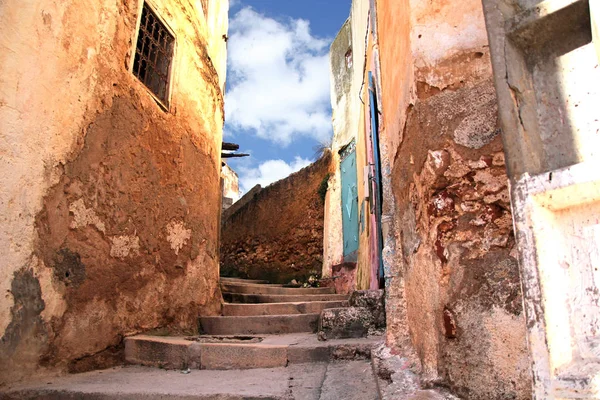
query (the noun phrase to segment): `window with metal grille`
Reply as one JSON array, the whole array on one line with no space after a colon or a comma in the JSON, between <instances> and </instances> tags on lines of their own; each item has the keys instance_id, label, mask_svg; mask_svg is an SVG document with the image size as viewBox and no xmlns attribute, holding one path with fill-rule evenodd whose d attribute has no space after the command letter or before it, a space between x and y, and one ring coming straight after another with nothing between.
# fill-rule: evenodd
<instances>
[{"instance_id":1,"label":"window with metal grille","mask_svg":"<svg viewBox=\"0 0 600 400\"><path fill-rule=\"evenodd\" d=\"M173 54L175 38L146 3L144 3L142 13L133 66L133 74L141 80L150 90L164 105L168 105L169 85L169 77Z\"/></svg>"}]
</instances>

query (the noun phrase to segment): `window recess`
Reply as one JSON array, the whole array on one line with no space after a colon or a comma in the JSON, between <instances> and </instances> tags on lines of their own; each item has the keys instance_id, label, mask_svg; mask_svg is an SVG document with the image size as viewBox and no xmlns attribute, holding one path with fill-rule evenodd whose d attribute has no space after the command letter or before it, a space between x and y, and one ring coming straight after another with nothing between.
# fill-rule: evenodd
<instances>
[{"instance_id":1,"label":"window recess","mask_svg":"<svg viewBox=\"0 0 600 400\"><path fill-rule=\"evenodd\" d=\"M141 17L132 72L156 97L166 108L168 106L170 77L175 42L175 38L146 2L144 2Z\"/></svg>"}]
</instances>

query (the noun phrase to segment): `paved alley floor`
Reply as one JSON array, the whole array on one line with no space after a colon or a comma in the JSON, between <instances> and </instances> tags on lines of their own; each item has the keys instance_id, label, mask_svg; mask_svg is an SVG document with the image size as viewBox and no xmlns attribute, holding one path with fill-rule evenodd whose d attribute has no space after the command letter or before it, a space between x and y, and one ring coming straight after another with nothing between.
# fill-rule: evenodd
<instances>
[{"instance_id":1,"label":"paved alley floor","mask_svg":"<svg viewBox=\"0 0 600 400\"><path fill-rule=\"evenodd\" d=\"M27 399L61 400L65 399L106 400L161 400L165 399L188 400L202 399L235 400L271 399L276 400L374 400L378 398L377 389L370 362L366 360L291 365L283 368L221 371L207 370L193 370L187 373L135 366L129 367L122 367L44 380L37 383L13 388L4 394L0 393L0 400Z\"/></svg>"}]
</instances>

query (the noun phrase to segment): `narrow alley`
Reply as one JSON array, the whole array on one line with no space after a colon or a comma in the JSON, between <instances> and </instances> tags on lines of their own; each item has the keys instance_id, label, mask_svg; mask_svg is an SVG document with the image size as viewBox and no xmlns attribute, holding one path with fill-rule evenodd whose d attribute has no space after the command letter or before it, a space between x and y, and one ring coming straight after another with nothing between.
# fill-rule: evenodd
<instances>
[{"instance_id":1,"label":"narrow alley","mask_svg":"<svg viewBox=\"0 0 600 400\"><path fill-rule=\"evenodd\" d=\"M323 400L551 400L600 399L600 170L598 166L600 143L600 0L307 0L301 3L276 0L0 0L0 155L0 400L36 399Z\"/></svg>"},{"instance_id":2,"label":"narrow alley","mask_svg":"<svg viewBox=\"0 0 600 400\"><path fill-rule=\"evenodd\" d=\"M246 398L291 399L377 399L378 395L370 361L371 349L381 342L381 338L355 338L335 339L339 337L356 336L353 331L344 331L319 317L322 310L330 308L339 312L342 306L350 310L348 295L337 295L329 288L290 288L261 281L221 278L224 299L237 301L223 304L223 316L199 318L203 336L185 337L138 335L125 339L125 355L127 363L176 371L169 374L158 374L152 370L140 368L127 368L79 375L53 383L21 389L7 397L34 399L46 396L80 396L84 398L100 393L109 398L190 398L209 398L230 399ZM328 332L330 340L320 341L315 333L318 326ZM362 303L355 295L351 303Z\"/></svg>"}]
</instances>

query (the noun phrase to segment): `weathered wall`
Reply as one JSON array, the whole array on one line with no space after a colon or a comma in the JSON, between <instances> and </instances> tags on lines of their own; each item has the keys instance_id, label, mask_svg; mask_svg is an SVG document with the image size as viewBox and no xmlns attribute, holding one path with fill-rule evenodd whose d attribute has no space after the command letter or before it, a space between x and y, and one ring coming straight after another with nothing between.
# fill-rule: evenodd
<instances>
[{"instance_id":1,"label":"weathered wall","mask_svg":"<svg viewBox=\"0 0 600 400\"><path fill-rule=\"evenodd\" d=\"M221 175L223 182L223 209L228 208L240 198L239 185L239 179L237 174L228 164L222 164Z\"/></svg>"},{"instance_id":2,"label":"weathered wall","mask_svg":"<svg viewBox=\"0 0 600 400\"><path fill-rule=\"evenodd\" d=\"M333 135L331 144L332 156L332 169L328 184L329 188L325 198L323 257L322 276L332 277L333 266L341 264L343 260L343 240L341 178L339 150L344 146L349 144L354 137L354 126L351 115L352 88L354 65L354 59L352 38L351 17L344 24L330 47L330 73ZM349 63L346 56L350 51L351 63Z\"/></svg>"},{"instance_id":3,"label":"weathered wall","mask_svg":"<svg viewBox=\"0 0 600 400\"><path fill-rule=\"evenodd\" d=\"M237 212L238 210L242 208L256 196L262 189L261 185L257 184L251 189L247 192L237 201L230 207L228 209L223 211L222 216L222 222L228 220L230 216Z\"/></svg>"},{"instance_id":4,"label":"weathered wall","mask_svg":"<svg viewBox=\"0 0 600 400\"><path fill-rule=\"evenodd\" d=\"M274 283L287 283L293 279L305 280L309 275L321 272L323 248L323 201L318 192L323 181L327 178L330 168L331 156L329 152L313 164L261 190L242 207L228 217L223 223L221 251L221 273L225 276L240 276L255 279L267 279Z\"/></svg>"},{"instance_id":5,"label":"weathered wall","mask_svg":"<svg viewBox=\"0 0 600 400\"><path fill-rule=\"evenodd\" d=\"M357 273L357 287L362 290L371 289L379 289L378 274L379 264L378 223L377 198L378 184L376 184L375 151L374 131L376 127L372 118L371 109L372 104L369 71L374 71L374 46L375 38L373 34L374 25L369 17L369 24L364 26L366 30L368 26L368 34L363 44L366 48L365 59L366 67L356 73L364 77L360 87L359 96L355 97L356 103L360 105L360 121L357 133L357 165L359 216L361 222L359 232L359 243ZM378 106L375 101L374 107Z\"/></svg>"},{"instance_id":6,"label":"weathered wall","mask_svg":"<svg viewBox=\"0 0 600 400\"><path fill-rule=\"evenodd\" d=\"M594 45L594 11L598 4L598 0L563 3L548 1L539 3L522 0L507 1L499 8L496 1L483 0L489 36L508 171L511 182L511 197L520 267L533 383L533 399L600 399L600 387L593 382L600 373L600 366L595 363L600 335L600 285L595 277L600 259L600 222L598 218L600 199L600 171L597 166L600 132L597 105L600 101L600 72L597 49Z\"/></svg>"},{"instance_id":7,"label":"weathered wall","mask_svg":"<svg viewBox=\"0 0 600 400\"><path fill-rule=\"evenodd\" d=\"M227 58L227 47L226 42L228 30L230 0L188 0L189 4L194 8L199 19L199 10L202 8L204 15L204 21L206 24L205 33L207 41L207 50L211 61L218 76L221 92L224 93L226 84Z\"/></svg>"},{"instance_id":8,"label":"weathered wall","mask_svg":"<svg viewBox=\"0 0 600 400\"><path fill-rule=\"evenodd\" d=\"M344 261L342 211L341 175L340 166L341 161L339 151L353 141L356 145L357 163L357 185L360 192L359 196L358 209L361 209L364 181L363 167L366 163L364 140L364 117L360 91L364 89L363 80L366 49L365 36L368 24L369 8L369 0L353 0L351 8L350 16L339 32L330 49L331 97L333 116L333 136L331 149L333 154L332 169L325 205L325 220L323 276L331 276L333 266L341 267ZM351 279L356 282L351 286L366 290L369 286L368 271L359 275L353 270L352 274L342 279ZM363 245L368 238L363 235L360 239L359 252L368 248ZM345 56L350 49L352 57L350 64ZM368 252L363 251L362 255L368 259ZM347 268L337 268L339 272Z\"/></svg>"},{"instance_id":9,"label":"weathered wall","mask_svg":"<svg viewBox=\"0 0 600 400\"><path fill-rule=\"evenodd\" d=\"M197 314L215 314L219 308L217 233L219 202L220 148L223 117L222 89L225 81L224 73L219 77L211 60L221 60L217 68L224 71L227 2L222 2L215 34L208 35L207 24L198 2L156 0L151 3L176 34L176 48L172 71L172 95L169 113L158 106L142 83L128 71L141 2L135 0L115 1L101 0L91 4L73 1L41 0L0 3L0 23L9 28L0 39L0 220L0 338L0 381L6 382L33 375L67 370L78 371L114 362L123 336L165 325L177 330L193 330Z\"/></svg>"},{"instance_id":10,"label":"weathered wall","mask_svg":"<svg viewBox=\"0 0 600 400\"><path fill-rule=\"evenodd\" d=\"M330 73L332 113L332 120L334 136L333 141L340 146L347 144L354 136L353 128L355 124L352 120L356 117L351 115L352 99L353 101L352 92L354 58L352 36L352 20L350 17L344 24L338 33L330 48Z\"/></svg>"},{"instance_id":11,"label":"weathered wall","mask_svg":"<svg viewBox=\"0 0 600 400\"><path fill-rule=\"evenodd\" d=\"M598 2L590 1L590 9L591 21L592 29L593 41L595 45L597 56L600 63L600 6Z\"/></svg>"},{"instance_id":12,"label":"weathered wall","mask_svg":"<svg viewBox=\"0 0 600 400\"><path fill-rule=\"evenodd\" d=\"M383 226L386 233L387 292L388 342L400 351L408 352L407 339L408 335L419 358L425 379L448 385L462 397L472 399L528 399L532 395L525 338L525 330L505 167L497 120L497 108L480 1L470 0L458 4L440 0L378 1L377 7L384 120L382 140L387 161L384 166L384 175L389 174L389 192L384 190L385 202L384 214L394 221ZM405 60L406 65L398 65L398 60Z\"/></svg>"},{"instance_id":13,"label":"weathered wall","mask_svg":"<svg viewBox=\"0 0 600 400\"><path fill-rule=\"evenodd\" d=\"M374 216L370 212L374 198L369 198L369 193L365 191L365 182L369 178L365 173L365 166L373 164L370 155L371 142L366 138L370 133L370 117L368 83L368 76L367 71L371 68L372 58L373 36L368 34L370 27L370 0L353 0L351 10L353 51L355 55L356 62L353 66L351 97L351 114L354 119L353 129L356 140L357 175L358 208L359 216L359 247L357 257L356 282L356 289L363 290L379 288L376 278L372 274L374 266L373 257L375 232L376 228Z\"/></svg>"},{"instance_id":14,"label":"weathered wall","mask_svg":"<svg viewBox=\"0 0 600 400\"><path fill-rule=\"evenodd\" d=\"M408 323L406 298L404 291L405 285L401 252L401 245L398 241L400 222L396 220L395 202L391 184L395 155L402 140L403 127L406 121L406 115L414 95L413 88L414 79L411 44L410 0L377 0L378 41L380 60L379 80L382 87L382 110L380 144L382 156L383 206L382 228L384 241L383 259L386 289L386 309L387 319L386 342L416 363L417 357L413 349ZM388 57L391 53L395 57Z\"/></svg>"}]
</instances>

